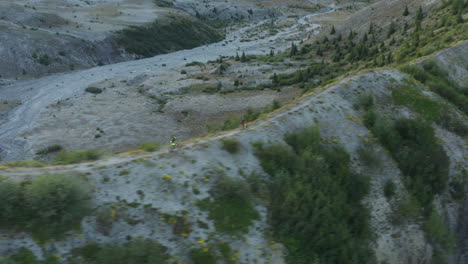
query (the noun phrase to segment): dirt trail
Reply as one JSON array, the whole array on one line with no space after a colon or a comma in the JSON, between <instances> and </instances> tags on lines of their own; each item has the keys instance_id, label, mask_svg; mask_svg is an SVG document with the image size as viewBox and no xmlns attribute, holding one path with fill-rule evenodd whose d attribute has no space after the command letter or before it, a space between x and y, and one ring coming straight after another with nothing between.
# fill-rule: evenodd
<instances>
[{"instance_id":1,"label":"dirt trail","mask_svg":"<svg viewBox=\"0 0 468 264\"><path fill-rule=\"evenodd\" d=\"M97 167L107 167L120 164L124 164L136 160L144 158L153 158L170 152L169 146L165 146L156 152L132 155L119 154L115 156L105 158L95 161L76 164L51 166L39 168L12 168L1 171L2 175L19 177L25 177L35 175L40 175L46 173L60 173L72 171L77 172L86 172L94 170ZM291 113L299 111L308 105L312 100L326 92L327 92L331 89L324 88L318 92L312 93L301 98L299 102L292 107L288 106L279 110L280 112L272 117L252 123L245 129L241 129L241 128L226 132L221 132L217 134L197 139L190 139L184 142L181 142L179 147L176 152L192 148L195 146L200 145L230 137L246 132L254 130L263 126L268 123L279 123L279 119ZM342 80L346 81L352 77Z\"/></svg>"}]
</instances>

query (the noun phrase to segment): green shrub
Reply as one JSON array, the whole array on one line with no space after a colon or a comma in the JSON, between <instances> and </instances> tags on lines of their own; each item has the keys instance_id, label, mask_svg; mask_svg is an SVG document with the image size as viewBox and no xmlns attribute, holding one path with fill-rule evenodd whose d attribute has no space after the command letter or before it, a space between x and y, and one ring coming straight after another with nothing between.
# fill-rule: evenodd
<instances>
[{"instance_id":1,"label":"green shrub","mask_svg":"<svg viewBox=\"0 0 468 264\"><path fill-rule=\"evenodd\" d=\"M452 252L455 247L455 240L454 236L437 211L433 209L428 219L424 223L424 229L425 230L430 242L444 249L444 251Z\"/></svg>"},{"instance_id":2,"label":"green shrub","mask_svg":"<svg viewBox=\"0 0 468 264\"><path fill-rule=\"evenodd\" d=\"M26 209L31 213L28 225L30 225L33 232L37 235L39 239L53 236L57 236L66 231L71 229L80 223L82 217L89 213L90 207L88 194L89 190L87 186L74 177L69 177L62 175L42 175L33 180L30 184L25 186L25 201Z\"/></svg>"},{"instance_id":3,"label":"green shrub","mask_svg":"<svg viewBox=\"0 0 468 264\"><path fill-rule=\"evenodd\" d=\"M156 242L148 239L137 238L121 246L108 244L101 246L95 243L91 243L81 248L77 248L73 250L74 256L81 256L90 264L167 264L168 258L167 249Z\"/></svg>"},{"instance_id":4,"label":"green shrub","mask_svg":"<svg viewBox=\"0 0 468 264\"><path fill-rule=\"evenodd\" d=\"M31 232L35 238L42 241L51 238L55 238L60 236L65 232L74 228L79 224L81 220L90 210L88 186L75 178L62 175L42 175L37 177L33 180L20 185L4 177L0 177L0 197L4 202L0 204L0 225L15 229Z\"/></svg>"},{"instance_id":5,"label":"green shrub","mask_svg":"<svg viewBox=\"0 0 468 264\"><path fill-rule=\"evenodd\" d=\"M367 111L368 110L372 108L374 104L374 99L372 95L373 94L367 93L363 94L362 93L359 97L358 104L358 108L361 108Z\"/></svg>"},{"instance_id":6,"label":"green shrub","mask_svg":"<svg viewBox=\"0 0 468 264\"><path fill-rule=\"evenodd\" d=\"M195 249L190 252L191 261L192 260L194 264L216 264L217 259L215 254L212 252L208 251L206 252L202 250L196 249Z\"/></svg>"},{"instance_id":7,"label":"green shrub","mask_svg":"<svg viewBox=\"0 0 468 264\"><path fill-rule=\"evenodd\" d=\"M19 184L13 181L7 177L0 175L0 226L2 226L12 222L14 222L15 218L18 217L18 209L21 205L21 192Z\"/></svg>"},{"instance_id":8,"label":"green shrub","mask_svg":"<svg viewBox=\"0 0 468 264\"><path fill-rule=\"evenodd\" d=\"M387 199L391 199L395 194L396 190L396 186L394 182L391 180L387 180L384 186L384 195Z\"/></svg>"},{"instance_id":9,"label":"green shrub","mask_svg":"<svg viewBox=\"0 0 468 264\"><path fill-rule=\"evenodd\" d=\"M248 186L245 182L232 179L225 176L221 175L211 192L214 201L210 201L206 199L198 203L198 206L202 209L208 211L210 217L214 222L217 231L233 235L238 234L247 233L249 228L253 221L259 219L259 215L253 206Z\"/></svg>"},{"instance_id":10,"label":"green shrub","mask_svg":"<svg viewBox=\"0 0 468 264\"><path fill-rule=\"evenodd\" d=\"M429 120L436 120L440 115L440 108L439 104L435 101L429 98L421 92L414 87L410 85L404 85L392 91L392 96L396 104L406 105L414 109L418 113Z\"/></svg>"},{"instance_id":11,"label":"green shrub","mask_svg":"<svg viewBox=\"0 0 468 264\"><path fill-rule=\"evenodd\" d=\"M446 72L439 68L434 60L429 59L423 62L423 68L413 65L412 66L408 65L402 67L399 69L413 76L417 80L424 84L431 90L455 105L463 112L468 115L468 90L458 88L453 82L448 79Z\"/></svg>"},{"instance_id":12,"label":"green shrub","mask_svg":"<svg viewBox=\"0 0 468 264\"><path fill-rule=\"evenodd\" d=\"M3 264L61 264L54 256L48 255L45 256L45 260L41 261L39 261L31 251L24 247L23 246L20 250L9 257L8 258L4 258L0 257L0 263Z\"/></svg>"},{"instance_id":13,"label":"green shrub","mask_svg":"<svg viewBox=\"0 0 468 264\"><path fill-rule=\"evenodd\" d=\"M153 152L159 150L160 146L160 143L158 142L146 142L148 143L144 143L140 144L140 148L148 152Z\"/></svg>"},{"instance_id":14,"label":"green shrub","mask_svg":"<svg viewBox=\"0 0 468 264\"><path fill-rule=\"evenodd\" d=\"M241 144L240 143L240 142L234 139L223 139L222 142L222 149L227 151L228 152L232 154L235 154L239 152Z\"/></svg>"},{"instance_id":15,"label":"green shrub","mask_svg":"<svg viewBox=\"0 0 468 264\"><path fill-rule=\"evenodd\" d=\"M409 190L428 211L434 195L439 194L444 190L448 178L449 160L443 148L436 141L433 129L429 123L421 119L400 119L393 123L379 117L375 124L372 128L375 134L389 151L397 163L404 176L404 183Z\"/></svg>"},{"instance_id":16,"label":"green shrub","mask_svg":"<svg viewBox=\"0 0 468 264\"><path fill-rule=\"evenodd\" d=\"M173 5L173 3L169 0L154 0L154 3L159 7L172 7Z\"/></svg>"},{"instance_id":17,"label":"green shrub","mask_svg":"<svg viewBox=\"0 0 468 264\"><path fill-rule=\"evenodd\" d=\"M449 185L450 187L450 192L452 199L456 200L457 201L463 201L463 199L465 199L467 193L465 189L467 185L468 187L468 171L464 170L462 174L457 175L453 176Z\"/></svg>"},{"instance_id":18,"label":"green shrub","mask_svg":"<svg viewBox=\"0 0 468 264\"><path fill-rule=\"evenodd\" d=\"M380 159L378 155L376 154L374 149L372 145L362 145L358 148L357 152L361 161L362 161L364 165L369 167L371 168L375 168L379 167L380 163Z\"/></svg>"},{"instance_id":19,"label":"green shrub","mask_svg":"<svg viewBox=\"0 0 468 264\"><path fill-rule=\"evenodd\" d=\"M93 161L99 159L100 155L99 151L93 150L75 150L77 151L69 152L59 152L55 159L54 164L70 164L83 162L88 161Z\"/></svg>"},{"instance_id":20,"label":"green shrub","mask_svg":"<svg viewBox=\"0 0 468 264\"><path fill-rule=\"evenodd\" d=\"M243 118L246 122L250 122L255 120L260 116L261 112L259 111L257 111L249 107L247 110L247 111L243 117Z\"/></svg>"},{"instance_id":21,"label":"green shrub","mask_svg":"<svg viewBox=\"0 0 468 264\"><path fill-rule=\"evenodd\" d=\"M91 86L89 88L88 86L85 90L86 92L94 94L99 94L103 92L104 91L100 88Z\"/></svg>"},{"instance_id":22,"label":"green shrub","mask_svg":"<svg viewBox=\"0 0 468 264\"><path fill-rule=\"evenodd\" d=\"M273 228L274 238L282 242L288 250L288 255L286 259L288 263L310 263L307 261L320 259L320 263L374 263L374 257L367 245L371 236L368 211L361 203L362 198L369 192L369 178L354 174L349 168L350 156L341 148L322 145L317 128L311 128L297 133L286 135L285 140L289 145L276 144L266 147L262 144L255 143L256 153L264 170L270 175L268 208L270 217L270 223ZM353 259L349 259L349 252L353 252Z\"/></svg>"},{"instance_id":23,"label":"green shrub","mask_svg":"<svg viewBox=\"0 0 468 264\"><path fill-rule=\"evenodd\" d=\"M46 155L50 153L61 151L64 148L60 145L56 144L57 145L52 145L41 149L36 152L36 155Z\"/></svg>"},{"instance_id":24,"label":"green shrub","mask_svg":"<svg viewBox=\"0 0 468 264\"><path fill-rule=\"evenodd\" d=\"M25 161L16 161L3 164L4 165L8 167L21 167L34 168L43 167L47 165L47 164L44 163L39 161L31 160L27 160Z\"/></svg>"},{"instance_id":25,"label":"green shrub","mask_svg":"<svg viewBox=\"0 0 468 264\"><path fill-rule=\"evenodd\" d=\"M415 221L423 215L423 209L420 203L416 197L411 194L407 196L404 196L398 201L391 217L392 224L397 225L401 225L408 221Z\"/></svg>"}]
</instances>

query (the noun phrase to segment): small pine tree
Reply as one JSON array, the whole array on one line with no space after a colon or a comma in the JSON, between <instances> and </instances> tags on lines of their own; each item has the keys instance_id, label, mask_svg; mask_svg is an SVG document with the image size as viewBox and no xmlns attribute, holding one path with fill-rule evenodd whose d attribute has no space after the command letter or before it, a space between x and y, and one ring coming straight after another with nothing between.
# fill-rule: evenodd
<instances>
[{"instance_id":1,"label":"small pine tree","mask_svg":"<svg viewBox=\"0 0 468 264\"><path fill-rule=\"evenodd\" d=\"M342 38L341 34L338 34L337 41L341 41L342 39Z\"/></svg>"},{"instance_id":2,"label":"small pine tree","mask_svg":"<svg viewBox=\"0 0 468 264\"><path fill-rule=\"evenodd\" d=\"M240 60L242 62L246 62L247 60L247 56L246 58L245 52L243 52L241 57Z\"/></svg>"},{"instance_id":3,"label":"small pine tree","mask_svg":"<svg viewBox=\"0 0 468 264\"><path fill-rule=\"evenodd\" d=\"M271 49L270 52L269 56L270 55L272 57L275 55L273 49Z\"/></svg>"},{"instance_id":4,"label":"small pine tree","mask_svg":"<svg viewBox=\"0 0 468 264\"><path fill-rule=\"evenodd\" d=\"M374 28L374 27L373 23L370 23L368 34L373 34Z\"/></svg>"},{"instance_id":5,"label":"small pine tree","mask_svg":"<svg viewBox=\"0 0 468 264\"><path fill-rule=\"evenodd\" d=\"M330 33L330 35L334 35L336 32L335 28L333 25Z\"/></svg>"},{"instance_id":6,"label":"small pine tree","mask_svg":"<svg viewBox=\"0 0 468 264\"><path fill-rule=\"evenodd\" d=\"M462 11L460 11L457 13L456 22L458 24L460 24L464 22L463 16L462 15Z\"/></svg>"},{"instance_id":7,"label":"small pine tree","mask_svg":"<svg viewBox=\"0 0 468 264\"><path fill-rule=\"evenodd\" d=\"M352 30L351 30L348 36L348 40L352 40L354 36L354 34Z\"/></svg>"},{"instance_id":8,"label":"small pine tree","mask_svg":"<svg viewBox=\"0 0 468 264\"><path fill-rule=\"evenodd\" d=\"M240 61L240 58L238 53L236 53L235 61Z\"/></svg>"},{"instance_id":9,"label":"small pine tree","mask_svg":"<svg viewBox=\"0 0 468 264\"><path fill-rule=\"evenodd\" d=\"M408 16L409 15L409 11L407 6L405 6L405 9L403 13L403 16Z\"/></svg>"},{"instance_id":10,"label":"small pine tree","mask_svg":"<svg viewBox=\"0 0 468 264\"><path fill-rule=\"evenodd\" d=\"M363 43L367 42L368 38L368 37L367 33L365 33L362 39L362 40Z\"/></svg>"},{"instance_id":11,"label":"small pine tree","mask_svg":"<svg viewBox=\"0 0 468 264\"><path fill-rule=\"evenodd\" d=\"M389 37L395 33L396 31L396 27L394 23L393 24L393 20L390 25L388 30L387 37Z\"/></svg>"},{"instance_id":12,"label":"small pine tree","mask_svg":"<svg viewBox=\"0 0 468 264\"><path fill-rule=\"evenodd\" d=\"M455 14L453 15L463 12L463 7L464 9L465 4L463 0L452 0L452 14Z\"/></svg>"},{"instance_id":13,"label":"small pine tree","mask_svg":"<svg viewBox=\"0 0 468 264\"><path fill-rule=\"evenodd\" d=\"M296 56L298 52L297 46L296 46L293 42L291 46L290 57Z\"/></svg>"},{"instance_id":14,"label":"small pine tree","mask_svg":"<svg viewBox=\"0 0 468 264\"><path fill-rule=\"evenodd\" d=\"M417 13L416 18L417 21L422 21L424 17L424 14L422 10L422 7L420 6Z\"/></svg>"},{"instance_id":15,"label":"small pine tree","mask_svg":"<svg viewBox=\"0 0 468 264\"><path fill-rule=\"evenodd\" d=\"M319 47L316 52L316 55L321 56L323 55L323 53L321 49L319 48L321 47Z\"/></svg>"},{"instance_id":16,"label":"small pine tree","mask_svg":"<svg viewBox=\"0 0 468 264\"><path fill-rule=\"evenodd\" d=\"M277 74L275 72L274 75L272 77L272 82L274 86L277 86L279 83L279 78Z\"/></svg>"}]
</instances>

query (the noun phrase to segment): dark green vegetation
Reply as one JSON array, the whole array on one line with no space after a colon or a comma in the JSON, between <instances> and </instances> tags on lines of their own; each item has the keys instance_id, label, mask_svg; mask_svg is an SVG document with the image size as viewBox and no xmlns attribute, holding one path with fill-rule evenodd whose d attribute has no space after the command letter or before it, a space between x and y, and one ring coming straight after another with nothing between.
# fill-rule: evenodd
<instances>
[{"instance_id":1,"label":"dark green vegetation","mask_svg":"<svg viewBox=\"0 0 468 264\"><path fill-rule=\"evenodd\" d=\"M431 244L435 246L432 261L433 264L442 264L447 263L447 260L445 254L454 250L455 246L455 240L454 236L449 229L442 218L437 212L436 210L432 210L431 214L429 216L425 221L423 226L426 233Z\"/></svg>"},{"instance_id":2,"label":"dark green vegetation","mask_svg":"<svg viewBox=\"0 0 468 264\"><path fill-rule=\"evenodd\" d=\"M403 63L421 56L427 55L446 47L459 40L468 39L468 34L460 17L467 9L467 4L458 4L459 0L451 0L430 14L419 14L415 16L404 16L394 21L386 28L371 24L367 32L358 33L353 31L343 32L337 32L333 27L328 36L324 36L313 44L308 43L298 46L292 45L289 54L290 60L302 62L306 60L309 64L307 68L290 74L272 76L273 84L279 86L296 84L303 88L310 89L319 85L323 85L344 73L354 70L390 65L397 63ZM286 54L277 54L256 59L266 61L278 58L282 61ZM416 9L408 12L416 14Z\"/></svg>"},{"instance_id":3,"label":"dark green vegetation","mask_svg":"<svg viewBox=\"0 0 468 264\"><path fill-rule=\"evenodd\" d=\"M148 152L153 152L159 150L160 147L160 143L158 142L148 142L140 144L140 148Z\"/></svg>"},{"instance_id":4,"label":"dark green vegetation","mask_svg":"<svg viewBox=\"0 0 468 264\"><path fill-rule=\"evenodd\" d=\"M125 51L140 55L144 57L149 57L182 49L190 49L205 44L220 41L225 37L214 29L199 20L180 17L164 23L157 21L148 26L133 26L118 33L117 42L127 50Z\"/></svg>"},{"instance_id":5,"label":"dark green vegetation","mask_svg":"<svg viewBox=\"0 0 468 264\"><path fill-rule=\"evenodd\" d=\"M232 179L220 174L219 177L214 187L211 192L213 200L206 199L199 202L198 205L201 209L208 211L210 217L214 222L217 231L232 235L246 233L253 221L259 219L259 215L253 206L251 199L252 197L249 191L249 187L245 182Z\"/></svg>"},{"instance_id":6,"label":"dark green vegetation","mask_svg":"<svg viewBox=\"0 0 468 264\"><path fill-rule=\"evenodd\" d=\"M207 126L209 132L224 131L234 129L240 127L243 119L247 122L251 122L256 120L260 118L262 115L267 114L281 107L281 105L278 101L274 100L271 105L267 107L262 110L258 109L258 110L250 108L248 108L244 115L240 118L236 119L231 119L225 120L224 124L221 126Z\"/></svg>"},{"instance_id":7,"label":"dark green vegetation","mask_svg":"<svg viewBox=\"0 0 468 264\"><path fill-rule=\"evenodd\" d=\"M403 183L409 192L409 196L404 196L396 204L392 218L392 224L399 225L404 223L424 220L424 230L434 248L432 259L432 263L447 263L446 255L452 253L454 242L453 236L433 206L433 200L435 195L443 193L449 179L449 158L435 136L432 122L440 123L443 118L442 104L421 93L421 87L409 82L393 90L392 97L395 103L408 106L419 115L414 119L401 118L393 121L374 109L374 104L365 107L364 123L385 148L389 150L390 154L397 163L403 175ZM389 180L384 185L384 194L387 199L392 199L396 191L396 187L393 181ZM412 67L406 67L406 71L412 72L416 75L425 73L418 68ZM460 188L456 180L451 187L455 194Z\"/></svg>"},{"instance_id":8,"label":"dark green vegetation","mask_svg":"<svg viewBox=\"0 0 468 264\"><path fill-rule=\"evenodd\" d=\"M156 5L160 7L172 7L173 5L172 1L168 0L153 0Z\"/></svg>"},{"instance_id":9,"label":"dark green vegetation","mask_svg":"<svg viewBox=\"0 0 468 264\"><path fill-rule=\"evenodd\" d=\"M84 259L88 264L168 264L168 256L166 252L166 248L153 241L147 239L137 238L121 246L111 244L107 244L102 246L94 243L91 243L84 247L73 250L74 257L71 263L83 263L80 258Z\"/></svg>"},{"instance_id":10,"label":"dark green vegetation","mask_svg":"<svg viewBox=\"0 0 468 264\"><path fill-rule=\"evenodd\" d=\"M60 145L52 145L41 149L36 152L36 155L45 155L56 152L63 150L63 147Z\"/></svg>"},{"instance_id":11,"label":"dark green vegetation","mask_svg":"<svg viewBox=\"0 0 468 264\"><path fill-rule=\"evenodd\" d=\"M435 122L448 130L453 132L463 137L468 136L468 127L465 123L462 116L458 115L451 105L443 102L444 101L433 99L423 93L414 82L408 81L405 84L398 87L392 91L392 97L396 104L406 105L419 114L425 119ZM415 66L406 66L401 68L405 71L414 73L416 77L421 78L417 72L424 74L427 74L423 71ZM450 101L447 97L446 99Z\"/></svg>"},{"instance_id":12,"label":"dark green vegetation","mask_svg":"<svg viewBox=\"0 0 468 264\"><path fill-rule=\"evenodd\" d=\"M213 264L220 263L219 261L225 261L221 263L229 264L234 264L238 263L237 258L233 256L232 250L229 244L225 242L221 242L214 245L209 245L209 250L199 249L193 249L190 253L191 260L196 264Z\"/></svg>"},{"instance_id":13,"label":"dark green vegetation","mask_svg":"<svg viewBox=\"0 0 468 264\"><path fill-rule=\"evenodd\" d=\"M98 94L102 93L103 90L100 88L89 86L91 87L87 87L85 90L86 92L94 94Z\"/></svg>"},{"instance_id":14,"label":"dark green vegetation","mask_svg":"<svg viewBox=\"0 0 468 264\"><path fill-rule=\"evenodd\" d=\"M0 177L0 197L2 201L0 205L0 226L31 232L36 239L45 240L51 237L55 238L67 231L75 228L80 225L81 218L90 212L90 205L88 201L88 186L75 177L70 177L62 175L43 175L34 179L33 181L20 184L5 177Z\"/></svg>"},{"instance_id":15,"label":"dark green vegetation","mask_svg":"<svg viewBox=\"0 0 468 264\"><path fill-rule=\"evenodd\" d=\"M448 80L446 73L439 68L433 60L427 60L423 63L423 67L422 69L417 66L407 66L400 68L405 72L410 74L417 80L424 84L432 91L438 94L456 106L463 112L468 115L468 90L466 87L462 89L452 82Z\"/></svg>"},{"instance_id":16,"label":"dark green vegetation","mask_svg":"<svg viewBox=\"0 0 468 264\"><path fill-rule=\"evenodd\" d=\"M232 154L235 154L239 152L241 146L239 141L232 139L223 139L222 142L222 149L223 149Z\"/></svg>"},{"instance_id":17,"label":"dark green vegetation","mask_svg":"<svg viewBox=\"0 0 468 264\"><path fill-rule=\"evenodd\" d=\"M195 249L191 251L190 256L194 264L216 264L216 259L217 261L216 255L212 252L208 251L198 250Z\"/></svg>"},{"instance_id":18,"label":"dark green vegetation","mask_svg":"<svg viewBox=\"0 0 468 264\"><path fill-rule=\"evenodd\" d=\"M93 161L98 159L101 155L98 151L94 150L75 150L77 151L67 152L63 151L58 153L58 155L56 156L54 164L70 164L83 162L88 161Z\"/></svg>"},{"instance_id":19,"label":"dark green vegetation","mask_svg":"<svg viewBox=\"0 0 468 264\"><path fill-rule=\"evenodd\" d=\"M433 60L426 60L423 64L422 68L414 65L412 66L407 65L400 68L403 71L413 76L414 78L422 83L432 91L438 94L449 102L456 106L458 109L466 115L468 115L468 88L457 87L457 85L449 80L446 73L439 68ZM468 128L460 122L455 125L453 118L444 113L441 114L444 115L440 117L439 123L458 134L462 136L468 135Z\"/></svg>"},{"instance_id":20,"label":"dark green vegetation","mask_svg":"<svg viewBox=\"0 0 468 264\"><path fill-rule=\"evenodd\" d=\"M0 264L61 264L52 256L46 256L45 260L43 261L38 261L33 253L27 249L23 247L18 252L7 258L4 258L0 257Z\"/></svg>"},{"instance_id":21,"label":"dark green vegetation","mask_svg":"<svg viewBox=\"0 0 468 264\"><path fill-rule=\"evenodd\" d=\"M369 221L369 212L360 202L369 191L369 178L353 173L349 168L350 157L343 149L337 146L328 146L320 143L320 136L317 128L311 128L298 133L288 135L284 138L288 145L276 144L266 147L261 143L256 143L256 154L260 159L262 167L271 177L271 182L267 184L270 191L269 202L270 221L273 228L274 237L284 244L287 248L289 253L287 257L288 263L300 264L319 263L338 263L342 264L353 263L376 263L372 252L368 246L371 236Z\"/></svg>"},{"instance_id":22,"label":"dark green vegetation","mask_svg":"<svg viewBox=\"0 0 468 264\"><path fill-rule=\"evenodd\" d=\"M390 180L387 180L384 186L384 194L387 199L391 199L395 194L396 190L396 186L394 182L393 181L389 179Z\"/></svg>"},{"instance_id":23,"label":"dark green vegetation","mask_svg":"<svg viewBox=\"0 0 468 264\"><path fill-rule=\"evenodd\" d=\"M391 122L383 117L376 115L374 121L370 122L367 116L367 122L365 122L384 146L389 150L393 158L397 161L398 165L404 176L404 182L406 187L425 209L425 213L428 214L432 211L432 202L434 195L442 193L448 180L449 160L444 150L437 142L433 129L429 123L422 119L400 119L394 122Z\"/></svg>"}]
</instances>

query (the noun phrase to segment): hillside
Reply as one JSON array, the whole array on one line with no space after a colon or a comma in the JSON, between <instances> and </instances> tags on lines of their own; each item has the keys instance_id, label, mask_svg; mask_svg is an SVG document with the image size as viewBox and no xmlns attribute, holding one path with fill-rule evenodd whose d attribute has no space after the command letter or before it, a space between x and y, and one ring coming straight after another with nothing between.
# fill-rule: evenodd
<instances>
[{"instance_id":1,"label":"hillside","mask_svg":"<svg viewBox=\"0 0 468 264\"><path fill-rule=\"evenodd\" d=\"M407 6L403 0L361 3L346 1L294 17L264 21L229 32L223 42L144 59L43 78L2 88L0 92L6 102L0 110L1 126L0 143L6 163L0 165L0 232L0 264L71 263L241 264L424 263L465 264L468 260L468 161L468 74L466 21L467 1L414 1ZM217 12L205 13L190 1L174 1L199 16L225 15L222 2ZM180 145L173 151L166 143L175 134ZM247 120L247 128L239 128L240 120ZM169 1L158 1L161 6Z\"/></svg>"}]
</instances>

